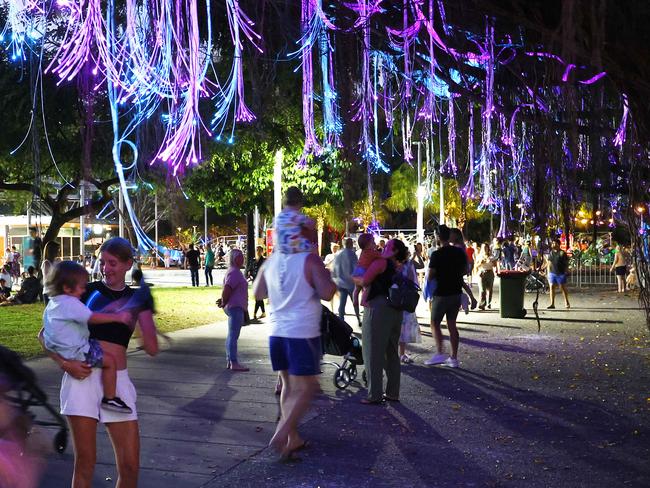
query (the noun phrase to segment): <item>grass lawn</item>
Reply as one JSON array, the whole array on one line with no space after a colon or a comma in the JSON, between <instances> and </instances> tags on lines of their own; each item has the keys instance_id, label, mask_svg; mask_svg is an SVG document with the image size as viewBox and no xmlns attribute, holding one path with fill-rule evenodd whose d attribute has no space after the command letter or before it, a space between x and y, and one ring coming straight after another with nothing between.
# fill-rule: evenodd
<instances>
[{"instance_id":1,"label":"grass lawn","mask_svg":"<svg viewBox=\"0 0 650 488\"><path fill-rule=\"evenodd\" d=\"M177 330L194 327L214 322L226 320L224 312L215 305L215 300L221 296L221 287L199 287L159 288L153 287L152 291L157 312L155 316L157 325L160 331L165 333ZM42 350L36 337L41 327L44 305L39 303L32 305L24 305L5 307L0 307L0 344L16 351L24 358L31 358L42 354Z\"/></svg>"}]
</instances>

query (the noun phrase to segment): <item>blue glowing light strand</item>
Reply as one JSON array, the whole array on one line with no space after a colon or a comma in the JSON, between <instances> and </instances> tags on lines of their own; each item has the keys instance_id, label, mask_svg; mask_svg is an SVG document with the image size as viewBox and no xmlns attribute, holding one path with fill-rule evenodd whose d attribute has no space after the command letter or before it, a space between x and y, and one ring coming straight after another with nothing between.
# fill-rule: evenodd
<instances>
[{"instance_id":1,"label":"blue glowing light strand","mask_svg":"<svg viewBox=\"0 0 650 488\"><path fill-rule=\"evenodd\" d=\"M352 120L361 122L361 132L359 142L360 155L369 168L369 172L383 171L388 172L389 168L383 161L379 147L378 130L374 131L374 139L371 135L370 123L374 123L374 128L377 129L378 124L377 115L377 95L376 91L377 81L377 69L380 57L375 55L374 75L371 79L370 15L382 11L378 8L379 2L368 0L357 0L356 4L344 4L357 12L359 17L354 26L361 26L362 36L362 51L361 88L358 100L356 100Z\"/></svg>"},{"instance_id":2,"label":"blue glowing light strand","mask_svg":"<svg viewBox=\"0 0 650 488\"><path fill-rule=\"evenodd\" d=\"M339 113L339 109L337 100L338 96L336 91L334 73L332 40L325 29L322 29L319 37L319 47L323 88L323 100L322 104L324 135L324 143L327 148L338 148L342 147L340 136L342 132L343 126L342 120Z\"/></svg>"},{"instance_id":3,"label":"blue glowing light strand","mask_svg":"<svg viewBox=\"0 0 650 488\"><path fill-rule=\"evenodd\" d=\"M137 162L138 156L137 146L132 142L120 135L120 120L118 98L118 93L113 81L110 77L106 77L107 88L113 131L113 137L112 156L115 168L119 181L124 203L138 242L138 248L142 250L147 250L154 246L154 242L146 235L139 222L132 206L127 187L123 164L121 158L121 150L123 143L130 147L133 153L133 160ZM106 26L107 32L112 34L115 30L114 21L114 0L108 0L106 14ZM114 53L117 48L109 40L107 47L109 53ZM113 36L107 36L108 39L113 39Z\"/></svg>"},{"instance_id":4,"label":"blue glowing light strand","mask_svg":"<svg viewBox=\"0 0 650 488\"><path fill-rule=\"evenodd\" d=\"M240 9L238 0L226 0L226 7L231 36L234 46L233 62L230 73L225 85L220 86L215 96L215 113L211 122L211 127L216 136L216 140L220 140L228 121L231 111L233 119L232 130L228 142L233 143L234 125L238 122L252 122L257 118L246 105L244 99L244 88L242 55L243 45L241 37L242 32L249 41L258 52L263 52L259 44L261 36L253 30L254 22Z\"/></svg>"}]
</instances>

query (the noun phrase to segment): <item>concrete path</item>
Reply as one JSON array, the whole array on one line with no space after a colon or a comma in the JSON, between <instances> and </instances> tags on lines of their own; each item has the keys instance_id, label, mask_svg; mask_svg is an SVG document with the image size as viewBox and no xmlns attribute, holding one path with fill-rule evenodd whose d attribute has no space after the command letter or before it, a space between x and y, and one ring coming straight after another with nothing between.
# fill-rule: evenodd
<instances>
[{"instance_id":1,"label":"concrete path","mask_svg":"<svg viewBox=\"0 0 650 488\"><path fill-rule=\"evenodd\" d=\"M242 359L252 367L250 373L231 373L224 369L225 324L216 324L173 333L173 345L154 359L136 351L129 355L129 371L138 390L142 446L140 486L145 487L322 487L535 486L644 487L650 485L649 342L643 318L634 299L609 292L592 292L573 297L571 310L542 311L542 332L538 334L535 319L500 319L496 310L470 313L459 318L461 333L460 370L421 365L431 353L432 342L426 326L426 310L422 310L423 343L410 348L417 363L402 368L401 403L380 407L359 405L365 391L358 383L341 392L332 385L333 368L326 366L320 382L324 391L301 428L313 446L301 453L302 463L280 465L265 447L273 431L278 411L273 389L275 382L266 350L266 324L244 327L239 343ZM70 446L63 455L50 454L42 487L69 486L72 459ZM112 450L101 426L98 438L98 460L94 486L113 486L115 478ZM56 405L60 374L47 359L29 362Z\"/></svg>"}]
</instances>

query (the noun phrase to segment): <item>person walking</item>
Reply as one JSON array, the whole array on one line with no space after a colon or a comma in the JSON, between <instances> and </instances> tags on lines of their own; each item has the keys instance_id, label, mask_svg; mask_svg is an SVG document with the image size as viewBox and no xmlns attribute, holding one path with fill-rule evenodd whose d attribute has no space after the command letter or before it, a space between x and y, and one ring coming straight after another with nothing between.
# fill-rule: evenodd
<instances>
[{"instance_id":1,"label":"person walking","mask_svg":"<svg viewBox=\"0 0 650 488\"><path fill-rule=\"evenodd\" d=\"M481 244L482 245L476 261L476 268L478 273L479 279L478 283L479 287L480 298L479 309L485 310L486 306L490 310L493 291L493 287L495 276L494 271L496 264L490 251L488 243Z\"/></svg>"},{"instance_id":2,"label":"person walking","mask_svg":"<svg viewBox=\"0 0 650 488\"><path fill-rule=\"evenodd\" d=\"M279 453L281 462L295 460L295 452L306 445L297 430L299 422L310 406L313 396L319 388L318 380L321 354L320 324L322 313L321 300L330 301L334 295L336 287L319 256L312 252L284 253L279 250L273 252L261 268L253 285L256 300L269 299L270 317L270 330L269 345L272 369L279 372L282 387L280 395L281 417L269 445Z\"/></svg>"},{"instance_id":3,"label":"person walking","mask_svg":"<svg viewBox=\"0 0 650 488\"><path fill-rule=\"evenodd\" d=\"M546 267L548 271L549 290L551 304L546 308L551 309L555 309L555 296L556 292L555 287L559 286L565 300L565 308L570 309L570 304L566 284L569 265L569 258L565 251L560 248L561 243L559 239L554 239L552 243L552 248L547 258Z\"/></svg>"},{"instance_id":4,"label":"person walking","mask_svg":"<svg viewBox=\"0 0 650 488\"><path fill-rule=\"evenodd\" d=\"M204 265L205 267L204 274L205 272L206 287L213 286L213 277L212 273L215 263L215 256L214 252L210 243L207 243L206 245Z\"/></svg>"},{"instance_id":5,"label":"person walking","mask_svg":"<svg viewBox=\"0 0 650 488\"><path fill-rule=\"evenodd\" d=\"M467 259L465 251L458 247L450 245L450 229L444 225L439 225L439 232L440 248L432 254L429 266L429 279L435 279L437 283L432 302L431 313L431 326L432 334L435 340L437 352L429 359L424 362L425 365L434 365L441 364L448 367L459 368L459 362L457 357L459 344L459 334L456 324L456 320L461 304L461 295L464 288L472 303L472 310L476 305L476 301L469 286L464 281L464 277L467 271ZM441 321L446 317L451 347L451 355L447 356L443 351L443 340L441 328Z\"/></svg>"},{"instance_id":6,"label":"person walking","mask_svg":"<svg viewBox=\"0 0 650 488\"><path fill-rule=\"evenodd\" d=\"M364 310L362 331L363 357L368 383L368 396L361 400L361 404L374 405L381 404L385 401L399 401L401 368L398 347L402 326L403 312L390 306L388 300L389 290L393 284L399 265L408 259L408 251L403 242L397 239L391 239L385 245L382 257L373 261L362 276L354 278L356 284L364 288L363 301ZM387 379L385 393L383 387L383 373L385 369Z\"/></svg>"},{"instance_id":7,"label":"person walking","mask_svg":"<svg viewBox=\"0 0 650 488\"><path fill-rule=\"evenodd\" d=\"M234 249L228 254L229 266L224 278L224 284L221 298L217 300L217 305L224 310L228 317L228 333L225 344L227 356L227 369L243 372L250 370L239 363L237 347L241 328L244 324L244 318L247 310L248 290L248 283L241 271L244 261L243 253L239 249Z\"/></svg>"},{"instance_id":8,"label":"person walking","mask_svg":"<svg viewBox=\"0 0 650 488\"><path fill-rule=\"evenodd\" d=\"M353 271L357 265L358 259L354 250L354 241L350 238L346 238L344 242L344 249L335 256L333 263L332 278L336 285L339 295L339 299L338 316L345 321L345 311L348 297L352 297L355 286L352 276ZM359 319L359 310L357 306L355 313Z\"/></svg>"},{"instance_id":9,"label":"person walking","mask_svg":"<svg viewBox=\"0 0 650 488\"><path fill-rule=\"evenodd\" d=\"M73 440L74 462L72 486L76 488L91 488L97 455L97 426L99 422L104 424L112 443L118 475L116 487L136 487L138 483L140 444L140 432L136 407L136 390L128 375L126 353L134 328L118 322L89 326L91 339L96 339L103 349L115 357L117 370L117 394L133 408L131 414L115 413L101 408L102 392L101 380L102 368L92 368L82 361L65 359L56 353L48 352L48 356L64 371L60 391L61 414L66 417ZM122 238L116 237L105 241L101 248L100 258L103 281L89 283L80 300L94 312L110 309L120 305L135 294L135 290L126 285L125 276L132 266L133 253L130 243ZM158 351L156 327L151 309L140 309L136 319L140 329L143 350L151 356L155 356ZM43 345L43 329L38 337Z\"/></svg>"},{"instance_id":10,"label":"person walking","mask_svg":"<svg viewBox=\"0 0 650 488\"><path fill-rule=\"evenodd\" d=\"M624 293L626 290L626 280L628 255L622 246L618 242L615 248L615 256L614 261L611 267L610 272L615 272L617 281L617 293Z\"/></svg>"},{"instance_id":11,"label":"person walking","mask_svg":"<svg viewBox=\"0 0 650 488\"><path fill-rule=\"evenodd\" d=\"M185 261L190 269L192 284L193 288L195 285L196 287L200 286L199 281L200 256L200 252L194 248L194 244L190 242L189 248L185 256Z\"/></svg>"},{"instance_id":12,"label":"person walking","mask_svg":"<svg viewBox=\"0 0 650 488\"><path fill-rule=\"evenodd\" d=\"M264 248L261 246L256 246L256 259L252 263L251 267L248 273L248 276L252 282L255 280L260 270L266 259L264 255ZM254 315L253 317L255 321L257 317L258 310L262 310L261 311L260 319L266 317L265 310L264 300L255 300Z\"/></svg>"}]
</instances>

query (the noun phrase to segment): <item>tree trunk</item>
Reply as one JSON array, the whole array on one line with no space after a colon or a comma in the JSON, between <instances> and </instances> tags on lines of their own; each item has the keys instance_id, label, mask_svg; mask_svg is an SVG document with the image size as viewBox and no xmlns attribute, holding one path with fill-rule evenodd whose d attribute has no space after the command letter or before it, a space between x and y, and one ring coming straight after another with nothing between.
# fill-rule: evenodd
<instances>
[{"instance_id":1,"label":"tree trunk","mask_svg":"<svg viewBox=\"0 0 650 488\"><path fill-rule=\"evenodd\" d=\"M247 239L246 250L247 256L246 269L248 270L252 269L253 263L255 259L255 250L256 244L254 232L254 210L249 210L246 215L247 231Z\"/></svg>"}]
</instances>

